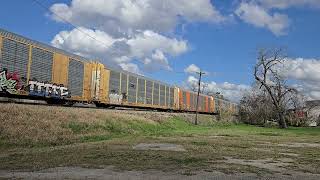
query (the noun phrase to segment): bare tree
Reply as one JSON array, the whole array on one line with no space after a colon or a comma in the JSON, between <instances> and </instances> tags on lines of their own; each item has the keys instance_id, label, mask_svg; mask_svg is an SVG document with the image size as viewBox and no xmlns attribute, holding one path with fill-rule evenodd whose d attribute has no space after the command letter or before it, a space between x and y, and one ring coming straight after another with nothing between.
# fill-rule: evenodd
<instances>
[{"instance_id":1,"label":"bare tree","mask_svg":"<svg viewBox=\"0 0 320 180\"><path fill-rule=\"evenodd\" d=\"M288 98L287 98L289 94L293 92L298 92L293 88L289 87L285 78L280 74L281 67L285 64L286 58L284 54L282 49L270 50L266 50L262 49L264 50L260 50L258 57L258 61L254 69L254 76L257 83L260 89L266 92L270 98L275 110L277 116L277 120L280 128L288 128L286 123L285 118L287 103L289 102Z\"/></svg>"},{"instance_id":2,"label":"bare tree","mask_svg":"<svg viewBox=\"0 0 320 180\"><path fill-rule=\"evenodd\" d=\"M274 120L276 116L272 103L271 99L267 96L265 92L255 85L245 93L240 101L240 107L239 111L240 119L242 122L251 124L256 125L266 125Z\"/></svg>"}]
</instances>

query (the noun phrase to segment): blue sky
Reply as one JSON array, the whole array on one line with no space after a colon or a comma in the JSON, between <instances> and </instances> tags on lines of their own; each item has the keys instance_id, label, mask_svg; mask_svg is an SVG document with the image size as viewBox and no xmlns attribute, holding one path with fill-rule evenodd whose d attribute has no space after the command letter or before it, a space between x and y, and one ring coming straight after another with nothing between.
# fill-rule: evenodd
<instances>
[{"instance_id":1,"label":"blue sky","mask_svg":"<svg viewBox=\"0 0 320 180\"><path fill-rule=\"evenodd\" d=\"M243 1L239 0L221 1L197 0L193 5L177 6L170 4L170 9L159 9L166 12L158 19L156 12L138 9L144 7L142 4L117 4L127 8L130 18L124 19L126 16L122 14L112 13L111 4L114 0L107 0L97 5L98 10L94 9L94 4L85 11L81 11L81 7L87 7L86 0L73 3L78 5L71 6L71 1L48 0L41 2L53 11L71 22L80 26L106 44L108 50L97 51L99 43L87 41L80 37L79 33L72 33L73 27L60 20L51 12L46 11L31 0L3 0L0 15L0 28L8 30L45 43L51 44L82 55L101 59L106 64L140 73L153 78L174 84L185 85L191 84L196 76L190 72L185 74L185 70L191 63L211 74L203 79L210 84L213 89L224 92L232 98L244 88L252 83L252 68L255 62L258 49L264 47L286 47L288 55L294 64L292 71L288 76L301 82L300 85L310 85L315 84L313 80L309 82L308 77L316 76L309 73L297 76L293 73L298 69L310 72L310 63L317 64L320 59L320 1L312 0L308 3L297 0L261 0ZM319 88L311 87L304 92L314 98L320 98ZM116 55L112 51L119 47L124 52ZM159 5L159 1L148 6L157 10ZM110 28L111 19L116 19L114 23L115 28ZM149 40L154 48L147 49ZM186 4L191 1L178 0ZM133 52L140 48L144 51ZM62 34L61 31L66 31L67 35ZM75 36L70 41L68 37ZM147 40L146 36L153 38ZM125 60L119 60L120 56ZM143 44L140 39L144 38ZM75 47L73 43L80 46ZM159 44L160 40L164 44ZM71 12L72 16L67 15Z\"/></svg>"}]
</instances>

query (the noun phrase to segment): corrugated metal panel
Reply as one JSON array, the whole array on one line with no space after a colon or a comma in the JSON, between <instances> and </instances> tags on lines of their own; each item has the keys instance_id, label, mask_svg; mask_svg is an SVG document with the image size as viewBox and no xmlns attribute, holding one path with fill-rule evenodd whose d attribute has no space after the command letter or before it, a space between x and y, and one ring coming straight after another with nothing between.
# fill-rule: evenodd
<instances>
[{"instance_id":1,"label":"corrugated metal panel","mask_svg":"<svg viewBox=\"0 0 320 180\"><path fill-rule=\"evenodd\" d=\"M84 69L84 65L82 62L72 59L71 58L69 62L68 81L68 88L71 94L71 96L82 96L83 94L83 87Z\"/></svg>"},{"instance_id":2,"label":"corrugated metal panel","mask_svg":"<svg viewBox=\"0 0 320 180\"><path fill-rule=\"evenodd\" d=\"M190 95L190 109L193 110L194 110L194 93L191 92Z\"/></svg>"},{"instance_id":3,"label":"corrugated metal panel","mask_svg":"<svg viewBox=\"0 0 320 180\"><path fill-rule=\"evenodd\" d=\"M110 73L109 88L110 95L111 94L120 94L120 73L115 71L112 71L111 69Z\"/></svg>"},{"instance_id":4,"label":"corrugated metal panel","mask_svg":"<svg viewBox=\"0 0 320 180\"><path fill-rule=\"evenodd\" d=\"M4 36L5 37L7 37L23 43L30 44L46 49L53 52L58 52L62 54L64 54L73 58L81 60L86 60L86 59L82 57L65 51L61 49L56 48L40 42L33 40L27 38L22 36L5 30L0 28L0 34Z\"/></svg>"},{"instance_id":5,"label":"corrugated metal panel","mask_svg":"<svg viewBox=\"0 0 320 180\"><path fill-rule=\"evenodd\" d=\"M206 100L205 96L201 96L202 100L202 111L205 111L206 109Z\"/></svg>"},{"instance_id":6,"label":"corrugated metal panel","mask_svg":"<svg viewBox=\"0 0 320 180\"><path fill-rule=\"evenodd\" d=\"M121 75L121 94L126 95L127 93L127 74L123 73Z\"/></svg>"},{"instance_id":7,"label":"corrugated metal panel","mask_svg":"<svg viewBox=\"0 0 320 180\"><path fill-rule=\"evenodd\" d=\"M136 97L137 81L137 77L133 76L130 75L129 77L128 98L128 102L131 103L136 103Z\"/></svg>"},{"instance_id":8,"label":"corrugated metal panel","mask_svg":"<svg viewBox=\"0 0 320 180\"><path fill-rule=\"evenodd\" d=\"M200 111L203 111L203 103L204 105L203 97L200 95L199 97L200 101L199 105Z\"/></svg>"},{"instance_id":9,"label":"corrugated metal panel","mask_svg":"<svg viewBox=\"0 0 320 180\"><path fill-rule=\"evenodd\" d=\"M184 108L183 106L184 110L187 106L187 102L186 91L183 91L182 95L183 97L183 104Z\"/></svg>"},{"instance_id":10,"label":"corrugated metal panel","mask_svg":"<svg viewBox=\"0 0 320 180\"><path fill-rule=\"evenodd\" d=\"M170 106L173 107L174 107L174 88L170 88Z\"/></svg>"},{"instance_id":11,"label":"corrugated metal panel","mask_svg":"<svg viewBox=\"0 0 320 180\"><path fill-rule=\"evenodd\" d=\"M0 68L1 72L3 68L6 68L10 73L14 73L14 72L18 73L21 79L27 79L27 71L29 52L29 48L27 45L20 43L7 39L3 39L3 47L1 55L0 67L1 69Z\"/></svg>"},{"instance_id":12,"label":"corrugated metal panel","mask_svg":"<svg viewBox=\"0 0 320 180\"><path fill-rule=\"evenodd\" d=\"M159 105L159 84L158 83L154 83L153 99L153 105Z\"/></svg>"},{"instance_id":13,"label":"corrugated metal panel","mask_svg":"<svg viewBox=\"0 0 320 180\"><path fill-rule=\"evenodd\" d=\"M208 97L208 111L211 112L211 101L212 101L211 97Z\"/></svg>"},{"instance_id":14,"label":"corrugated metal panel","mask_svg":"<svg viewBox=\"0 0 320 180\"><path fill-rule=\"evenodd\" d=\"M164 85L160 85L160 104L161 106L165 106L165 86Z\"/></svg>"},{"instance_id":15,"label":"corrugated metal panel","mask_svg":"<svg viewBox=\"0 0 320 180\"><path fill-rule=\"evenodd\" d=\"M146 104L150 104L151 106L152 102L152 90L153 82L151 81L146 81Z\"/></svg>"},{"instance_id":16,"label":"corrugated metal panel","mask_svg":"<svg viewBox=\"0 0 320 180\"><path fill-rule=\"evenodd\" d=\"M166 86L166 106L169 107L170 105L170 87Z\"/></svg>"},{"instance_id":17,"label":"corrugated metal panel","mask_svg":"<svg viewBox=\"0 0 320 180\"><path fill-rule=\"evenodd\" d=\"M31 68L30 79L42 82L52 82L52 77L53 57L53 53L37 48L33 47L32 50L32 59Z\"/></svg>"},{"instance_id":18,"label":"corrugated metal panel","mask_svg":"<svg viewBox=\"0 0 320 180\"><path fill-rule=\"evenodd\" d=\"M142 103L145 104L145 81L144 79L140 79L139 77L138 82L138 103Z\"/></svg>"}]
</instances>

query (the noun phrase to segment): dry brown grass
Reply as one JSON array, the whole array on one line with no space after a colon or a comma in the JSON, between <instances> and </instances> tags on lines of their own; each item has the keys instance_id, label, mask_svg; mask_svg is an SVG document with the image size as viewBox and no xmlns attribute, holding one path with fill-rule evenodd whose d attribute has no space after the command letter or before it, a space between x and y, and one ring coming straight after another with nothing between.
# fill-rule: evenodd
<instances>
[{"instance_id":1,"label":"dry brown grass","mask_svg":"<svg viewBox=\"0 0 320 180\"><path fill-rule=\"evenodd\" d=\"M153 169L173 172L180 171L191 173L201 170L210 172L215 170L227 173L250 172L261 174L270 173L267 169L254 166L257 160L268 160L268 163L277 162L285 158L293 159L288 166L284 167L288 170L320 174L319 165L320 152L318 148L320 132L318 128L295 128L283 129L258 127L241 124L224 124L218 123L214 124L212 116L200 116L202 125L195 126L185 120L192 121L194 116L189 114L177 114L157 112L122 111L99 109L91 109L10 104L0 104L0 169L26 169L30 170L64 166L100 167L111 165L119 169L134 170L142 170ZM136 151L132 147L141 143L167 143L181 145L187 150L183 152L155 151ZM252 163L248 165L230 163L226 162L230 158ZM181 118L172 118L177 116ZM297 146L297 144L306 146Z\"/></svg>"},{"instance_id":2,"label":"dry brown grass","mask_svg":"<svg viewBox=\"0 0 320 180\"><path fill-rule=\"evenodd\" d=\"M195 115L191 114L179 114L160 112L126 111L86 108L76 108L36 105L14 104L8 103L10 104L0 104L0 144L13 145L33 146L50 145L60 145L83 141L84 139L99 137L101 140L106 139L116 133L120 134L123 133L135 134L136 128L141 129L141 127L131 127L127 125L135 122L137 126L144 125L146 124L155 126L173 117L178 116L184 119L192 121ZM205 123L209 123L213 121L213 116L203 115L199 115L200 122Z\"/></svg>"},{"instance_id":3,"label":"dry brown grass","mask_svg":"<svg viewBox=\"0 0 320 180\"><path fill-rule=\"evenodd\" d=\"M72 108L48 106L32 105L10 104L0 104L0 137L2 141L6 141L12 144L25 144L23 145L45 144L56 145L70 143L75 141L85 134L90 135L101 133L98 127L95 132L90 131L88 127L97 127L106 123L106 122L121 121L125 123L127 121L142 121L146 123L156 123L149 118L135 114L97 109ZM84 129L87 129L87 133L83 131L81 135L73 129L72 125L79 126L85 126ZM108 133L104 128L103 133L107 134Z\"/></svg>"}]
</instances>

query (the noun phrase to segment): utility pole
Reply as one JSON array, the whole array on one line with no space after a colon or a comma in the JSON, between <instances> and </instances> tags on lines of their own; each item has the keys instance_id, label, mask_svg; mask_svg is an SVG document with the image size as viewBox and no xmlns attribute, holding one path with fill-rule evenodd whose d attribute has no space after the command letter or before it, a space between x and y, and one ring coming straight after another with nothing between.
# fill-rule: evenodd
<instances>
[{"instance_id":1,"label":"utility pole","mask_svg":"<svg viewBox=\"0 0 320 180\"><path fill-rule=\"evenodd\" d=\"M196 109L195 124L196 126L198 123L198 112L199 98L201 86L201 79L202 75L206 74L200 70L200 72L195 72L198 74L199 74L198 89L197 96Z\"/></svg>"}]
</instances>

